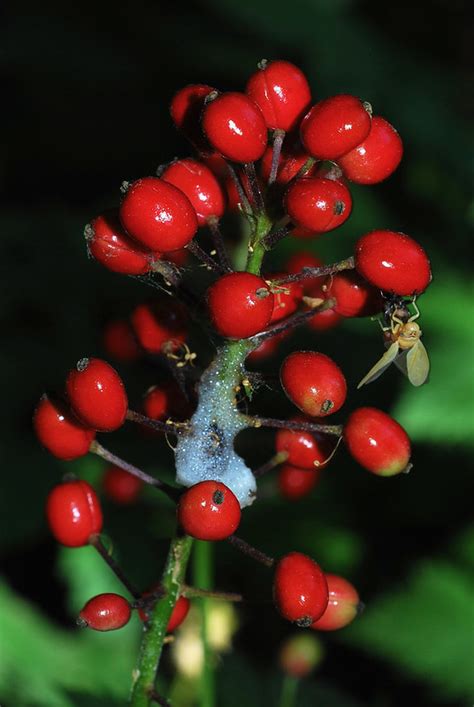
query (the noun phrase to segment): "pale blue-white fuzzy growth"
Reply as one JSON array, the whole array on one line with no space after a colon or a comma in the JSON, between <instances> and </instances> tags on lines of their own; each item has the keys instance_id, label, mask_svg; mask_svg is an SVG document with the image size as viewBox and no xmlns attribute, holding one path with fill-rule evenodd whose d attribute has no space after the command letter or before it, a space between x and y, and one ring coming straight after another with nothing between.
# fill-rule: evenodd
<instances>
[{"instance_id":1,"label":"pale blue-white fuzzy growth","mask_svg":"<svg viewBox=\"0 0 474 707\"><path fill-rule=\"evenodd\" d=\"M199 403L196 411L191 419L190 431L179 436L178 443L175 450L176 478L177 482L185 486L191 486L206 480L220 481L233 491L242 508L252 504L256 496L256 483L254 475L234 449L234 441L237 434L248 426L236 408L235 399L235 392L223 378L220 368L220 360L219 356L201 377L199 389Z\"/></svg>"}]
</instances>

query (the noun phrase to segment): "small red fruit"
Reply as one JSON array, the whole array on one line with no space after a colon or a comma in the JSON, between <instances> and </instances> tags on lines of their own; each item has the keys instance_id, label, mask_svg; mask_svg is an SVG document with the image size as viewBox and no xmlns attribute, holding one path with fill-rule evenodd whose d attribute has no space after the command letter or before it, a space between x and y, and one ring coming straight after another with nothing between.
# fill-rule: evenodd
<instances>
[{"instance_id":1,"label":"small red fruit","mask_svg":"<svg viewBox=\"0 0 474 707\"><path fill-rule=\"evenodd\" d=\"M383 307L383 301L379 290L369 283L356 272L357 271L342 271L328 278L326 282L326 297L334 298L336 301L334 308L335 312L345 317L361 317L372 316L382 311Z\"/></svg>"},{"instance_id":2,"label":"small red fruit","mask_svg":"<svg viewBox=\"0 0 474 707\"><path fill-rule=\"evenodd\" d=\"M242 93L234 92L228 92L219 95L205 106L202 119L202 127L211 145L226 158L236 162L245 163L256 161L262 157L267 144L267 127L261 111L255 102Z\"/></svg>"},{"instance_id":3,"label":"small red fruit","mask_svg":"<svg viewBox=\"0 0 474 707\"><path fill-rule=\"evenodd\" d=\"M299 171L307 161L310 156L304 151L299 142L293 141L289 146L286 139L280 155L276 181L277 185L284 186L297 175ZM261 160L260 169L261 175L264 180L268 181L270 175L273 157L273 146L268 146ZM305 176L312 176L316 167L312 167Z\"/></svg>"},{"instance_id":4,"label":"small red fruit","mask_svg":"<svg viewBox=\"0 0 474 707\"><path fill-rule=\"evenodd\" d=\"M311 108L301 123L300 133L302 142L307 151L313 156L319 159L334 160L344 155L361 143L368 136L371 125L371 110L368 104L351 95L337 95L321 101Z\"/></svg>"},{"instance_id":5,"label":"small red fruit","mask_svg":"<svg viewBox=\"0 0 474 707\"><path fill-rule=\"evenodd\" d=\"M132 238L152 250L164 253L180 249L189 243L195 235L198 226L196 213L187 196L179 189L173 185L156 177L145 177L134 182L130 185L123 199L120 209L120 219L125 229Z\"/></svg>"},{"instance_id":6,"label":"small red fruit","mask_svg":"<svg viewBox=\"0 0 474 707\"><path fill-rule=\"evenodd\" d=\"M171 102L170 108L171 118L178 129L201 151L207 151L209 147L201 131L200 120L206 96L214 90L212 87L202 84L192 84L184 87L175 94Z\"/></svg>"},{"instance_id":7,"label":"small red fruit","mask_svg":"<svg viewBox=\"0 0 474 707\"><path fill-rule=\"evenodd\" d=\"M66 380L66 389L70 404L74 411L83 422L93 429L108 432L118 429L124 422L128 404L128 400L122 380L113 367L105 361L95 358L83 358L76 363L76 368L70 371Z\"/></svg>"},{"instance_id":8,"label":"small red fruit","mask_svg":"<svg viewBox=\"0 0 474 707\"><path fill-rule=\"evenodd\" d=\"M303 285L299 282L290 282L282 285L271 285L274 297L274 303L271 318L272 323L285 318L297 310L303 296ZM277 273L266 277L268 281L283 279L288 273Z\"/></svg>"},{"instance_id":9,"label":"small red fruit","mask_svg":"<svg viewBox=\"0 0 474 707\"><path fill-rule=\"evenodd\" d=\"M286 265L286 270L291 274L298 274L305 268L320 268L325 264L320 258L309 252L305 251L298 251L291 256ZM310 290L317 285L321 284L324 280L324 276L304 278L301 282L305 294L309 294Z\"/></svg>"},{"instance_id":10,"label":"small red fruit","mask_svg":"<svg viewBox=\"0 0 474 707\"><path fill-rule=\"evenodd\" d=\"M393 126L380 116L373 116L371 130L363 142L349 152L338 159L339 164L343 171L346 178L353 182L360 184L375 184L387 179L397 168L403 156L403 143L398 133Z\"/></svg>"},{"instance_id":11,"label":"small red fruit","mask_svg":"<svg viewBox=\"0 0 474 707\"><path fill-rule=\"evenodd\" d=\"M311 93L306 77L300 69L288 61L279 60L270 62L264 60L259 65L259 69L250 78L246 87L246 93L261 109L267 125L272 130L277 129L288 131L293 129L306 110L311 100Z\"/></svg>"},{"instance_id":12,"label":"small red fruit","mask_svg":"<svg viewBox=\"0 0 474 707\"><path fill-rule=\"evenodd\" d=\"M52 400L44 393L36 408L33 417L33 424L36 435L41 444L52 454L57 458L67 461L79 458L89 452L90 445L95 436L95 430L86 427L72 415L67 406L56 400Z\"/></svg>"},{"instance_id":13,"label":"small red fruit","mask_svg":"<svg viewBox=\"0 0 474 707\"><path fill-rule=\"evenodd\" d=\"M346 186L340 182L328 179L313 177L306 177L297 180L290 185L285 196L285 208L293 223L308 230L319 233L333 230L344 223L350 215L352 207L352 201L350 193Z\"/></svg>"},{"instance_id":14,"label":"small red fruit","mask_svg":"<svg viewBox=\"0 0 474 707\"><path fill-rule=\"evenodd\" d=\"M143 485L143 481L130 473L117 466L112 465L107 468L102 481L104 491L109 498L119 504L124 505L133 503L138 497Z\"/></svg>"},{"instance_id":15,"label":"small red fruit","mask_svg":"<svg viewBox=\"0 0 474 707\"><path fill-rule=\"evenodd\" d=\"M130 275L141 275L150 271L153 256L151 252L143 249L126 234L120 222L116 211L111 211L94 219L85 229L85 235L90 254L99 262L111 271ZM160 257L155 253L155 258Z\"/></svg>"},{"instance_id":16,"label":"small red fruit","mask_svg":"<svg viewBox=\"0 0 474 707\"><path fill-rule=\"evenodd\" d=\"M328 631L339 629L344 627L353 621L360 611L361 606L359 596L354 586L344 578L333 574L326 573L326 579L328 584L329 596L329 600L327 608L321 617L310 626L313 629Z\"/></svg>"},{"instance_id":17,"label":"small red fruit","mask_svg":"<svg viewBox=\"0 0 474 707\"><path fill-rule=\"evenodd\" d=\"M180 418L186 418L190 413L190 406L179 386L172 380L162 382L158 385L153 386L147 390L144 396L142 405L144 414L151 419L160 420L165 420L169 417Z\"/></svg>"},{"instance_id":18,"label":"small red fruit","mask_svg":"<svg viewBox=\"0 0 474 707\"><path fill-rule=\"evenodd\" d=\"M403 296L410 296L421 293L428 287L432 278L429 259L421 246L410 237L402 233L385 230L375 230L366 234L359 239L355 247L355 263L357 271L368 281L376 287L387 292L391 292Z\"/></svg>"},{"instance_id":19,"label":"small red fruit","mask_svg":"<svg viewBox=\"0 0 474 707\"><path fill-rule=\"evenodd\" d=\"M337 412L345 402L347 390L346 380L341 370L334 361L324 354L310 351L299 351L291 354L284 360L280 372L280 378L282 386L290 400L306 414L315 417L322 417Z\"/></svg>"},{"instance_id":20,"label":"small red fruit","mask_svg":"<svg viewBox=\"0 0 474 707\"><path fill-rule=\"evenodd\" d=\"M298 500L308 495L317 484L320 477L320 471L317 469L304 469L286 464L279 470L278 481L278 487L282 496L289 500Z\"/></svg>"},{"instance_id":21,"label":"small red fruit","mask_svg":"<svg viewBox=\"0 0 474 707\"><path fill-rule=\"evenodd\" d=\"M233 534L240 523L241 511L239 503L232 491L222 483L215 481L203 481L191 487L183 493L178 503L177 512L179 524L187 534L202 540L222 540Z\"/></svg>"},{"instance_id":22,"label":"small red fruit","mask_svg":"<svg viewBox=\"0 0 474 707\"><path fill-rule=\"evenodd\" d=\"M326 464L329 457L334 448L334 444L328 435L316 432L311 433L300 430L284 429L278 429L275 440L275 447L277 452L286 452L288 456L287 460L289 464L300 468L307 469L323 468ZM298 417L291 418L291 421L305 421L304 417Z\"/></svg>"},{"instance_id":23,"label":"small red fruit","mask_svg":"<svg viewBox=\"0 0 474 707\"><path fill-rule=\"evenodd\" d=\"M177 601L174 607L171 615L166 629L167 633L171 633L182 624L186 617L189 611L190 607L190 601L187 597L180 596Z\"/></svg>"},{"instance_id":24,"label":"small red fruit","mask_svg":"<svg viewBox=\"0 0 474 707\"><path fill-rule=\"evenodd\" d=\"M292 552L280 559L276 567L273 589L275 603L278 610L283 617L303 627L308 627L323 615L328 603L328 588L325 576L319 565L309 557L299 552Z\"/></svg>"},{"instance_id":25,"label":"small red fruit","mask_svg":"<svg viewBox=\"0 0 474 707\"><path fill-rule=\"evenodd\" d=\"M58 542L68 547L80 547L88 544L90 536L101 532L103 521L102 512L99 500L94 490L87 482L81 480L77 481L67 481L54 487L48 496L46 506L46 515L51 532Z\"/></svg>"},{"instance_id":26,"label":"small red fruit","mask_svg":"<svg viewBox=\"0 0 474 707\"><path fill-rule=\"evenodd\" d=\"M233 272L220 277L209 289L207 295L208 306L211 319L216 330L223 336L231 338L247 338L263 330L270 322L274 306L274 297L264 279L246 272Z\"/></svg>"},{"instance_id":27,"label":"small red fruit","mask_svg":"<svg viewBox=\"0 0 474 707\"><path fill-rule=\"evenodd\" d=\"M210 217L222 218L225 208L225 198L222 188L211 170L202 163L191 159L183 159L172 162L161 174L162 179L180 189L188 198L196 212L199 226L204 226Z\"/></svg>"},{"instance_id":28,"label":"small red fruit","mask_svg":"<svg viewBox=\"0 0 474 707\"><path fill-rule=\"evenodd\" d=\"M356 410L350 415L344 427L343 438L352 457L364 468L380 476L390 476L409 471L410 465L411 448L410 441L403 427L391 417L382 411L372 407L364 407Z\"/></svg>"},{"instance_id":29,"label":"small red fruit","mask_svg":"<svg viewBox=\"0 0 474 707\"><path fill-rule=\"evenodd\" d=\"M176 348L185 340L187 332L182 309L175 303L156 302L139 305L135 308L131 316L131 324L136 337L140 345L147 353L158 354L162 352L163 345L168 342L175 342Z\"/></svg>"},{"instance_id":30,"label":"small red fruit","mask_svg":"<svg viewBox=\"0 0 474 707\"><path fill-rule=\"evenodd\" d=\"M82 627L88 627L94 630L101 631L109 631L119 629L126 625L129 621L131 617L131 608L129 603L123 596L113 593L104 593L91 598L85 605L81 611L77 620L78 625Z\"/></svg>"},{"instance_id":31,"label":"small red fruit","mask_svg":"<svg viewBox=\"0 0 474 707\"><path fill-rule=\"evenodd\" d=\"M140 350L128 322L124 320L114 320L107 323L104 329L102 342L105 350L109 356L123 363L128 363L137 360L140 355Z\"/></svg>"}]
</instances>

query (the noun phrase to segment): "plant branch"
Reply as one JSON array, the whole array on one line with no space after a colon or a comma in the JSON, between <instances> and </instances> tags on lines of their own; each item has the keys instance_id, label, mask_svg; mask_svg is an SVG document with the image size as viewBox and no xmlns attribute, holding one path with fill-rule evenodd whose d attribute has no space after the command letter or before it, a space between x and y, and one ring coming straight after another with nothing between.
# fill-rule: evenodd
<instances>
[{"instance_id":1,"label":"plant branch","mask_svg":"<svg viewBox=\"0 0 474 707\"><path fill-rule=\"evenodd\" d=\"M283 285L291 282L295 282L310 278L319 277L333 274L344 270L351 269L355 267L353 255L346 259L330 265L318 267L305 267L298 273L287 275L283 278L273 281L273 285Z\"/></svg>"},{"instance_id":2,"label":"plant branch","mask_svg":"<svg viewBox=\"0 0 474 707\"><path fill-rule=\"evenodd\" d=\"M276 129L273 134L273 143L272 160L271 169L268 182L268 186L271 186L275 182L277 175L281 152L282 147L285 136L285 131L280 129Z\"/></svg>"},{"instance_id":3,"label":"plant branch","mask_svg":"<svg viewBox=\"0 0 474 707\"><path fill-rule=\"evenodd\" d=\"M252 195L252 199L254 203L257 213L263 213L265 209L264 199L262 194L256 173L255 166L254 162L249 162L244 165L244 169L249 183Z\"/></svg>"},{"instance_id":4,"label":"plant branch","mask_svg":"<svg viewBox=\"0 0 474 707\"><path fill-rule=\"evenodd\" d=\"M216 273L221 274L226 273L225 269L210 256L199 246L195 240L192 240L186 247L193 255L205 265L207 269Z\"/></svg>"},{"instance_id":5,"label":"plant branch","mask_svg":"<svg viewBox=\"0 0 474 707\"><path fill-rule=\"evenodd\" d=\"M136 601L141 595L137 588L130 582L120 567L106 548L101 539L99 534L92 534L89 539L89 544L94 547L108 565L112 571Z\"/></svg>"},{"instance_id":6,"label":"plant branch","mask_svg":"<svg viewBox=\"0 0 474 707\"><path fill-rule=\"evenodd\" d=\"M209 613L210 605L208 597L202 594L196 602L200 610L201 622L201 637L203 648L203 663L200 677L199 694L199 707L215 707L215 678L213 664L213 653L209 641ZM213 544L205 541L195 541L193 555L193 581L202 587L205 592L211 590L213 583Z\"/></svg>"},{"instance_id":7,"label":"plant branch","mask_svg":"<svg viewBox=\"0 0 474 707\"><path fill-rule=\"evenodd\" d=\"M136 411L129 409L127 409L126 419L135 423L147 426L156 431L162 432L166 434L171 433L178 434L184 431L188 428L188 423L174 421L170 419L164 422L150 418Z\"/></svg>"},{"instance_id":8,"label":"plant branch","mask_svg":"<svg viewBox=\"0 0 474 707\"><path fill-rule=\"evenodd\" d=\"M272 457L265 463L253 471L254 477L258 478L271 471L281 464L287 460L289 455L287 451L279 452Z\"/></svg>"},{"instance_id":9,"label":"plant branch","mask_svg":"<svg viewBox=\"0 0 474 707\"><path fill-rule=\"evenodd\" d=\"M220 263L225 270L231 272L233 269L227 252L219 225L219 221L215 216L208 218L207 222L212 236L213 241Z\"/></svg>"},{"instance_id":10,"label":"plant branch","mask_svg":"<svg viewBox=\"0 0 474 707\"><path fill-rule=\"evenodd\" d=\"M241 552L269 568L271 568L274 564L275 560L269 556L252 546L242 539L234 535L230 535L227 539L229 543Z\"/></svg>"},{"instance_id":11,"label":"plant branch","mask_svg":"<svg viewBox=\"0 0 474 707\"><path fill-rule=\"evenodd\" d=\"M341 437L343 429L343 425L327 425L316 423L301 421L284 420L246 415L242 415L245 419L250 427L259 428L264 427L293 430L297 431L316 432Z\"/></svg>"},{"instance_id":12,"label":"plant branch","mask_svg":"<svg viewBox=\"0 0 474 707\"><path fill-rule=\"evenodd\" d=\"M181 595L191 599L197 597L233 602L239 602L243 601L243 597L241 594L229 592L215 591L208 590L186 585L182 585Z\"/></svg>"},{"instance_id":13,"label":"plant branch","mask_svg":"<svg viewBox=\"0 0 474 707\"><path fill-rule=\"evenodd\" d=\"M309 310L296 312L296 313L283 320L269 329L254 336L250 340L258 346L262 341L282 333L289 330L305 324L317 313L330 309L335 306L336 300L332 298L328 298L319 305Z\"/></svg>"},{"instance_id":14,"label":"plant branch","mask_svg":"<svg viewBox=\"0 0 474 707\"><path fill-rule=\"evenodd\" d=\"M229 162L227 162L228 171L233 181L236 188L243 211L247 217L253 216L253 211L249 201L246 195L240 179L236 170L234 166Z\"/></svg>"}]
</instances>

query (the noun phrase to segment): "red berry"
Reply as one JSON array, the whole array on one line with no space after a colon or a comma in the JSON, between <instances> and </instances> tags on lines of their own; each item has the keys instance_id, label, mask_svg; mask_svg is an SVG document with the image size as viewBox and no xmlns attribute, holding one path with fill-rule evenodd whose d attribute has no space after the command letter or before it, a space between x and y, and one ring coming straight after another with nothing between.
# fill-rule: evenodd
<instances>
[{"instance_id":1,"label":"red berry","mask_svg":"<svg viewBox=\"0 0 474 707\"><path fill-rule=\"evenodd\" d=\"M329 596L328 606L322 616L312 624L311 628L319 630L328 631L339 629L349 624L357 615L361 606L359 596L353 585L345 579L339 576L326 573L326 579L328 584Z\"/></svg>"},{"instance_id":2,"label":"red berry","mask_svg":"<svg viewBox=\"0 0 474 707\"><path fill-rule=\"evenodd\" d=\"M76 364L76 368L70 371L66 380L66 390L71 406L80 419L90 427L97 430L109 432L119 428L124 422L128 404L128 400L122 380L113 367L105 361L95 358L83 358Z\"/></svg>"},{"instance_id":3,"label":"red berry","mask_svg":"<svg viewBox=\"0 0 474 707\"><path fill-rule=\"evenodd\" d=\"M136 337L140 345L147 353L158 354L162 352L163 345L168 342L174 342L177 348L185 339L187 334L185 321L181 307L174 303L155 302L147 304L138 305L134 310L131 316L131 324Z\"/></svg>"},{"instance_id":4,"label":"red berry","mask_svg":"<svg viewBox=\"0 0 474 707\"><path fill-rule=\"evenodd\" d=\"M322 260L311 253L306 251L298 251L290 257L286 265L286 270L291 274L298 274L305 268L317 268L321 267L325 264ZM305 294L308 294L310 289L317 285L321 284L324 280L324 276L317 276L319 277L304 278L301 282Z\"/></svg>"},{"instance_id":5,"label":"red berry","mask_svg":"<svg viewBox=\"0 0 474 707\"><path fill-rule=\"evenodd\" d=\"M260 67L250 78L246 87L246 93L261 109L268 128L288 131L294 128L311 101L311 95L309 86L305 76L299 68L287 61L278 60L270 62L265 61L261 62Z\"/></svg>"},{"instance_id":6,"label":"red berry","mask_svg":"<svg viewBox=\"0 0 474 707\"><path fill-rule=\"evenodd\" d=\"M302 626L309 626L323 614L328 604L328 588L325 576L319 565L306 555L298 552L291 552L280 560L276 567L273 589L275 603L282 616L290 621L296 622Z\"/></svg>"},{"instance_id":7,"label":"red berry","mask_svg":"<svg viewBox=\"0 0 474 707\"><path fill-rule=\"evenodd\" d=\"M166 252L180 249L189 243L195 235L198 226L196 213L187 196L179 189L173 185L156 177L146 177L136 181L130 185L125 195L120 208L120 220L129 235L143 245L155 251Z\"/></svg>"},{"instance_id":8,"label":"red berry","mask_svg":"<svg viewBox=\"0 0 474 707\"><path fill-rule=\"evenodd\" d=\"M402 233L385 230L375 230L366 234L359 239L355 247L355 263L357 271L368 281L376 287L387 292L391 292L403 296L410 296L421 293L430 285L431 277L430 262L423 248L413 239Z\"/></svg>"},{"instance_id":9,"label":"red berry","mask_svg":"<svg viewBox=\"0 0 474 707\"><path fill-rule=\"evenodd\" d=\"M306 414L315 417L322 417L337 412L345 402L347 390L345 378L341 370L334 361L322 353L303 351L291 353L284 361L280 371L280 379L286 394L294 404Z\"/></svg>"},{"instance_id":10,"label":"red berry","mask_svg":"<svg viewBox=\"0 0 474 707\"><path fill-rule=\"evenodd\" d=\"M323 468L325 465L334 448L334 444L328 435L316 432L311 433L300 430L282 429L278 429L275 440L275 447L277 452L287 452L288 456L287 460L290 465L305 469L315 469L315 467ZM304 417L298 416L290 419L292 421L305 421Z\"/></svg>"},{"instance_id":11,"label":"red berry","mask_svg":"<svg viewBox=\"0 0 474 707\"><path fill-rule=\"evenodd\" d=\"M361 143L368 136L371 125L371 117L369 105L350 95L337 95L321 101L312 107L301 123L300 133L302 142L307 151L316 158L332 160L341 157Z\"/></svg>"},{"instance_id":12,"label":"red berry","mask_svg":"<svg viewBox=\"0 0 474 707\"><path fill-rule=\"evenodd\" d=\"M274 303L271 318L272 323L285 318L297 310L303 296L303 285L299 282L290 282L282 285L272 285L274 299ZM282 279L288 274L283 272L273 274L270 276L264 276L269 280L275 280Z\"/></svg>"},{"instance_id":13,"label":"red berry","mask_svg":"<svg viewBox=\"0 0 474 707\"><path fill-rule=\"evenodd\" d=\"M350 415L344 427L343 437L351 456L364 468L380 476L392 476L401 472L408 471L411 452L411 447L409 438L402 426L387 414L375 408L365 407L356 410Z\"/></svg>"},{"instance_id":14,"label":"red berry","mask_svg":"<svg viewBox=\"0 0 474 707\"><path fill-rule=\"evenodd\" d=\"M328 278L326 286L326 297L334 298L336 302L333 310L344 317L363 317L375 315L383 310L383 301L379 290L366 281L355 271L342 271Z\"/></svg>"},{"instance_id":15,"label":"red berry","mask_svg":"<svg viewBox=\"0 0 474 707\"><path fill-rule=\"evenodd\" d=\"M80 547L88 544L90 536L101 532L103 523L102 512L99 500L93 488L84 480L64 482L54 487L48 496L46 506L46 515L51 532L57 541L63 545L70 547Z\"/></svg>"},{"instance_id":16,"label":"red berry","mask_svg":"<svg viewBox=\"0 0 474 707\"><path fill-rule=\"evenodd\" d=\"M205 225L210 217L221 218L225 209L225 198L221 186L210 169L198 161L190 159L182 159L171 163L161 175L162 179L180 189L188 198L196 212L199 226Z\"/></svg>"},{"instance_id":17,"label":"red berry","mask_svg":"<svg viewBox=\"0 0 474 707\"><path fill-rule=\"evenodd\" d=\"M246 359L246 363L256 364L269 358L277 352L280 344L290 333L286 331L281 332L281 333L265 339L260 343L258 347L249 353Z\"/></svg>"},{"instance_id":18,"label":"red berry","mask_svg":"<svg viewBox=\"0 0 474 707\"><path fill-rule=\"evenodd\" d=\"M276 184L283 186L295 177L308 159L309 155L302 149L301 145L295 145L287 146L286 141L280 155L279 164L276 179ZM268 181L271 170L273 155L273 146L268 146L262 158L260 168L261 174L264 180ZM305 176L311 176L316 168L312 167Z\"/></svg>"},{"instance_id":19,"label":"red berry","mask_svg":"<svg viewBox=\"0 0 474 707\"><path fill-rule=\"evenodd\" d=\"M177 601L174 607L167 626L166 632L171 633L182 624L186 617L189 611L190 607L190 601L187 597L180 596Z\"/></svg>"},{"instance_id":20,"label":"red berry","mask_svg":"<svg viewBox=\"0 0 474 707\"><path fill-rule=\"evenodd\" d=\"M191 487L183 493L178 503L177 512L179 524L187 534L202 540L222 540L233 534L240 523L241 511L239 503L232 491L222 483L215 481L203 481Z\"/></svg>"},{"instance_id":21,"label":"red berry","mask_svg":"<svg viewBox=\"0 0 474 707\"><path fill-rule=\"evenodd\" d=\"M403 152L403 143L398 133L393 126L381 117L375 116L372 120L371 130L363 142L349 152L338 159L338 163L342 169L346 178L353 182L360 184L372 184L380 182L388 178L397 168L402 158Z\"/></svg>"},{"instance_id":22,"label":"red berry","mask_svg":"<svg viewBox=\"0 0 474 707\"><path fill-rule=\"evenodd\" d=\"M103 488L108 497L119 504L126 505L134 502L138 497L144 483L138 478L119 467L112 465L107 468L103 478Z\"/></svg>"},{"instance_id":23,"label":"red berry","mask_svg":"<svg viewBox=\"0 0 474 707\"><path fill-rule=\"evenodd\" d=\"M84 606L79 615L77 622L81 627L88 627L94 630L101 631L109 631L121 628L127 624L131 617L131 608L129 603L123 596L113 593L104 593L91 598Z\"/></svg>"},{"instance_id":24,"label":"red berry","mask_svg":"<svg viewBox=\"0 0 474 707\"><path fill-rule=\"evenodd\" d=\"M329 308L321 311L316 311L313 317L310 318L307 324L309 328L313 331L321 332L329 330L337 326L343 317L333 308ZM309 289L308 298L317 302L327 300L329 294L323 288L322 284L319 284ZM305 300L309 305L309 299Z\"/></svg>"},{"instance_id":25,"label":"red berry","mask_svg":"<svg viewBox=\"0 0 474 707\"><path fill-rule=\"evenodd\" d=\"M278 485L281 495L288 500L298 500L309 494L319 481L320 473L319 469L304 469L286 464L279 470L278 481Z\"/></svg>"},{"instance_id":26,"label":"red berry","mask_svg":"<svg viewBox=\"0 0 474 707\"><path fill-rule=\"evenodd\" d=\"M111 211L98 217L86 226L85 233L89 251L94 258L108 269L114 272L131 275L141 275L150 271L153 255L148 251L143 249L126 234L120 222L116 211ZM159 257L156 253L154 257Z\"/></svg>"},{"instance_id":27,"label":"red berry","mask_svg":"<svg viewBox=\"0 0 474 707\"><path fill-rule=\"evenodd\" d=\"M57 400L51 400L45 393L40 400L33 415L33 424L36 435L41 444L52 454L60 459L68 461L81 457L88 453L91 443L95 436L95 430L86 427L73 416L67 406Z\"/></svg>"},{"instance_id":28,"label":"red berry","mask_svg":"<svg viewBox=\"0 0 474 707\"><path fill-rule=\"evenodd\" d=\"M190 406L178 385L173 381L164 381L158 385L153 386L147 390L144 396L142 405L144 414L151 419L160 420L164 420L169 417L178 418L186 418L190 413Z\"/></svg>"},{"instance_id":29,"label":"red berry","mask_svg":"<svg viewBox=\"0 0 474 707\"><path fill-rule=\"evenodd\" d=\"M209 289L207 295L208 306L212 322L218 333L225 337L236 338L247 338L263 330L269 323L272 316L274 304L274 297L265 281L258 276L245 272L233 272L220 277Z\"/></svg>"},{"instance_id":30,"label":"red berry","mask_svg":"<svg viewBox=\"0 0 474 707\"><path fill-rule=\"evenodd\" d=\"M202 120L203 129L211 145L226 158L236 162L245 163L256 161L262 157L267 144L267 129L265 120L259 107L249 98L245 94L233 92L219 94L215 99L208 103L204 109Z\"/></svg>"},{"instance_id":31,"label":"red berry","mask_svg":"<svg viewBox=\"0 0 474 707\"><path fill-rule=\"evenodd\" d=\"M177 128L201 151L207 151L209 147L202 133L201 129L200 120L206 96L214 90L212 87L202 84L191 84L179 90L174 96L171 102L170 111L172 119Z\"/></svg>"},{"instance_id":32,"label":"red berry","mask_svg":"<svg viewBox=\"0 0 474 707\"><path fill-rule=\"evenodd\" d=\"M290 185L285 196L285 208L293 223L300 227L316 232L327 232L336 228L346 221L352 210L352 201L350 193L346 186L340 182L328 179L313 177L306 177L297 180Z\"/></svg>"},{"instance_id":33,"label":"red berry","mask_svg":"<svg viewBox=\"0 0 474 707\"><path fill-rule=\"evenodd\" d=\"M124 320L112 320L104 328L102 344L105 350L109 356L121 362L127 363L137 360L140 355L140 350L128 322Z\"/></svg>"}]
</instances>

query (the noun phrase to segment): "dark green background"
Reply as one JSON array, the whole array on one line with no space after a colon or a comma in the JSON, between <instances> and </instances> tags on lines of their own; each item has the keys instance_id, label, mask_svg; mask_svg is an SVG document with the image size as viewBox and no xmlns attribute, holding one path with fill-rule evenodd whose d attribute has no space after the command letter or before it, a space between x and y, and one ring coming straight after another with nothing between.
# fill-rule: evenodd
<instances>
[{"instance_id":1,"label":"dark green background","mask_svg":"<svg viewBox=\"0 0 474 707\"><path fill-rule=\"evenodd\" d=\"M430 252L435 280L420 302L424 340L433 361L430 384L416 391L392 369L378 383L350 397L346 408L370 403L391 412L406 428L414 442L414 470L407 478L379 479L361 470L342 451L311 498L292 506L275 498L271 478L264 485L269 498L246 511L240 534L272 554L298 549L313 554L327 570L344 574L356 584L368 607L364 616L348 630L324 637L327 657L317 673L300 688L298 705L391 707L412 700L421 705L468 705L473 703L474 568L473 477L470 461L473 441L473 320L470 249L474 216L469 124L472 113L469 58L471 39L467 1L441 0L413 4L347 0L235 1L100 3L29 2L5 4L0 12L1 146L0 150L2 331L2 452L0 507L3 580L0 587L0 703L5 707L111 706L124 703L136 642L136 627L105 636L77 634L72 627L75 614L90 594L115 588L108 573L86 551L58 551L45 528L42 505L49 488L70 468L93 480L101 471L93 460L63 465L40 450L31 432L31 412L42 390L61 386L66 371L83 355L100 354L100 328L107 317L125 314L149 293L138 282L106 272L86 258L82 226L102 209L118 202L120 181L153 173L156 165L189 150L169 121L168 103L176 89L191 81L239 91L261 57L291 59L307 73L315 99L346 91L361 96L398 128L406 145L403 163L390 182L371 188L353 188L354 214L344 227L313 245L327 261L349 255L356 238L373 227L407 231ZM268 576L221 545L217 549L216 584L257 599L244 608L233 652L223 657L218 673L219 705L275 705L280 684L276 650L289 629L271 608ZM162 539L173 523L171 510L148 499L140 509L118 510L106 504L107 525L123 565L144 587L158 576L166 547ZM351 390L382 351L376 323L349 322L324 337L299 338L300 342L332 355L344 368ZM169 465L171 456L161 444L120 433L110 439L110 446L155 472ZM152 367L121 368L135 406L141 391L156 380ZM259 456L251 459L257 465L271 454L271 435L261 432ZM296 242L279 246L273 263L281 265L287 252L300 246ZM271 393L263 401L274 410L279 395Z\"/></svg>"}]
</instances>

